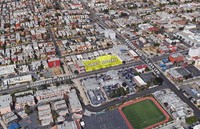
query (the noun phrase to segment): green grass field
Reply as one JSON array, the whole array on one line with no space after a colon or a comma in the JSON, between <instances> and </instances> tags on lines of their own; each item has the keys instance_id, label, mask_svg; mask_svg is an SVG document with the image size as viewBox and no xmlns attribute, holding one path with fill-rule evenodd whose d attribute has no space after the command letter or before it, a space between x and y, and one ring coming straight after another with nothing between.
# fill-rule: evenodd
<instances>
[{"instance_id":1,"label":"green grass field","mask_svg":"<svg viewBox=\"0 0 200 129\"><path fill-rule=\"evenodd\" d=\"M165 115L164 115L154 103L153 101L149 100L146 100L139 102L128 106L121 109L130 123L134 129L142 129L149 126L157 123L162 121L166 119Z\"/></svg>"}]
</instances>

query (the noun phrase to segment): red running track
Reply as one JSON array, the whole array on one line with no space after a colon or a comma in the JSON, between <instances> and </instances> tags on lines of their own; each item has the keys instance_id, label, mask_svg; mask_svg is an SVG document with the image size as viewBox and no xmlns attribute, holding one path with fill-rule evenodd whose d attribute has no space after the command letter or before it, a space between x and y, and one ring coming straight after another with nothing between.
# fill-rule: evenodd
<instances>
[{"instance_id":1,"label":"red running track","mask_svg":"<svg viewBox=\"0 0 200 129\"><path fill-rule=\"evenodd\" d=\"M170 117L168 114L161 106L153 97L144 97L146 98L141 98L127 102L120 106L119 107L118 109L119 111L126 123L129 128L129 129L133 129L132 125L130 123L123 112L122 109L123 108L130 105L146 100L150 100L154 102L155 105L159 108L161 112L165 115L166 119L160 122L149 126L144 129L151 129L155 127L163 124L169 121Z\"/></svg>"}]
</instances>

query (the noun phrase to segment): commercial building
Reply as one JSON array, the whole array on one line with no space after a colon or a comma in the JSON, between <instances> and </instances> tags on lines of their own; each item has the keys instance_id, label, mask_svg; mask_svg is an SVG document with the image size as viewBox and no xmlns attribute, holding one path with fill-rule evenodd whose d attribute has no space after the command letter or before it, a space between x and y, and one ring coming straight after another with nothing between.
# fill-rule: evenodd
<instances>
[{"instance_id":1,"label":"commercial building","mask_svg":"<svg viewBox=\"0 0 200 129\"><path fill-rule=\"evenodd\" d=\"M200 57L200 47L195 46L190 48L189 49L188 55L192 58L195 57Z\"/></svg>"},{"instance_id":2,"label":"commercial building","mask_svg":"<svg viewBox=\"0 0 200 129\"><path fill-rule=\"evenodd\" d=\"M143 79L139 76L134 76L133 79L138 86L143 86L147 85L147 83L143 81Z\"/></svg>"},{"instance_id":3,"label":"commercial building","mask_svg":"<svg viewBox=\"0 0 200 129\"><path fill-rule=\"evenodd\" d=\"M3 80L3 86L13 85L16 84L28 82L32 82L32 75L23 75L25 76L20 76L6 79Z\"/></svg>"},{"instance_id":4,"label":"commercial building","mask_svg":"<svg viewBox=\"0 0 200 129\"><path fill-rule=\"evenodd\" d=\"M175 34L173 34L177 37L181 39L184 39L184 43L185 42L191 45L192 46L200 43L200 34L195 32L193 32L190 30L186 30L188 29L181 31L180 31Z\"/></svg>"},{"instance_id":5,"label":"commercial building","mask_svg":"<svg viewBox=\"0 0 200 129\"><path fill-rule=\"evenodd\" d=\"M15 64L13 65L1 66L0 69L0 76L6 75L15 74L15 70L16 66Z\"/></svg>"},{"instance_id":6,"label":"commercial building","mask_svg":"<svg viewBox=\"0 0 200 129\"><path fill-rule=\"evenodd\" d=\"M170 112L173 118L177 120L179 119L188 117L193 116L193 110L185 103L173 92L169 89L165 89L163 90L154 92L153 94L156 99L166 108L168 112Z\"/></svg>"},{"instance_id":7,"label":"commercial building","mask_svg":"<svg viewBox=\"0 0 200 129\"><path fill-rule=\"evenodd\" d=\"M187 69L183 68L176 68L178 69L174 69L179 73L186 79L191 78L193 76L191 74Z\"/></svg>"},{"instance_id":8,"label":"commercial building","mask_svg":"<svg viewBox=\"0 0 200 129\"><path fill-rule=\"evenodd\" d=\"M48 64L49 68L55 67L59 67L60 65L60 59L58 58L52 58L48 60Z\"/></svg>"},{"instance_id":9,"label":"commercial building","mask_svg":"<svg viewBox=\"0 0 200 129\"><path fill-rule=\"evenodd\" d=\"M141 73L145 71L145 70L148 66L145 64L141 65L139 65L135 66L135 70L139 73Z\"/></svg>"},{"instance_id":10,"label":"commercial building","mask_svg":"<svg viewBox=\"0 0 200 129\"><path fill-rule=\"evenodd\" d=\"M128 54L132 56L134 59L139 57L137 53L136 54L133 50L129 50Z\"/></svg>"},{"instance_id":11,"label":"commercial building","mask_svg":"<svg viewBox=\"0 0 200 129\"><path fill-rule=\"evenodd\" d=\"M180 53L176 53L169 56L169 58L170 62L175 63L183 62L184 60L184 56Z\"/></svg>"},{"instance_id":12,"label":"commercial building","mask_svg":"<svg viewBox=\"0 0 200 129\"><path fill-rule=\"evenodd\" d=\"M12 98L10 94L6 95L4 95L0 96L0 114L4 114L10 112L11 112L11 107L10 107L12 102Z\"/></svg>"},{"instance_id":13,"label":"commercial building","mask_svg":"<svg viewBox=\"0 0 200 129\"><path fill-rule=\"evenodd\" d=\"M183 75L182 75L175 70L173 69L169 69L167 72L168 76L174 81L179 81L183 80Z\"/></svg>"}]
</instances>

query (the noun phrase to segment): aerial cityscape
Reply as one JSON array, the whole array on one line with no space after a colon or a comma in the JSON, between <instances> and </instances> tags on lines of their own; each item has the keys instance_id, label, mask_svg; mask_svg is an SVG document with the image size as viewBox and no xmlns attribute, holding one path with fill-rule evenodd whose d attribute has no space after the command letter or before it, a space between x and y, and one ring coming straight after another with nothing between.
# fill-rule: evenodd
<instances>
[{"instance_id":1,"label":"aerial cityscape","mask_svg":"<svg viewBox=\"0 0 200 129\"><path fill-rule=\"evenodd\" d=\"M0 0L0 96L0 129L200 129L200 0Z\"/></svg>"}]
</instances>

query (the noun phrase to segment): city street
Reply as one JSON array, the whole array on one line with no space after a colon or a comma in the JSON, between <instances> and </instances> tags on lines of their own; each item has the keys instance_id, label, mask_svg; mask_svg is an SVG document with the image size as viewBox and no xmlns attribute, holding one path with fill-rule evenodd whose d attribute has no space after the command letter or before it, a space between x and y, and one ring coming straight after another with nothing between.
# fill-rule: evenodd
<instances>
[{"instance_id":1,"label":"city street","mask_svg":"<svg viewBox=\"0 0 200 129\"><path fill-rule=\"evenodd\" d=\"M81 73L77 75L72 75L68 76L64 75L58 77L52 78L47 79L34 82L32 82L29 84L23 84L11 87L9 89L5 89L0 91L0 94L4 94L25 90L28 88L32 88L39 87L42 85L51 84L53 83L65 81L71 79L83 78L84 77L102 73L106 72L110 70L117 70L131 67L142 64L147 64L157 77L161 77L164 81L164 84L160 86L156 87L130 95L121 99L116 100L109 102L106 103L98 107L93 107L90 105L84 105L87 110L96 112L104 110L111 106L133 99L144 96L149 95L154 92L165 88L170 88L177 96L181 98L181 100L188 104L194 111L195 115L199 117L200 119L200 112L198 108L187 98L183 95L183 93L179 91L173 83L167 78L165 76L156 66L155 63L156 62L165 58L167 58L171 54L166 54L161 56L157 56L152 58L148 58L144 53L133 45L132 42L122 36L118 30L114 30L117 36L117 39L123 43L129 46L134 52L138 54L141 60L142 61L128 62L126 63L121 65L107 68L89 72ZM88 7L88 5L83 2L82 3L89 12L90 12L92 20L96 22L105 29L111 29L101 18L96 15L95 16L96 12ZM56 42L51 31L49 29L51 38L53 38L53 42L55 43ZM179 52L183 54L188 54L188 50L183 50ZM61 55L58 49L58 46L56 46L56 50L59 56L61 56Z\"/></svg>"}]
</instances>

